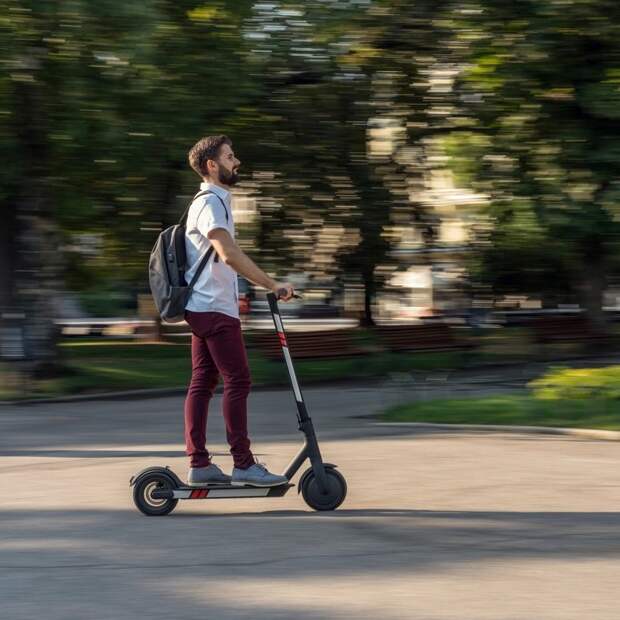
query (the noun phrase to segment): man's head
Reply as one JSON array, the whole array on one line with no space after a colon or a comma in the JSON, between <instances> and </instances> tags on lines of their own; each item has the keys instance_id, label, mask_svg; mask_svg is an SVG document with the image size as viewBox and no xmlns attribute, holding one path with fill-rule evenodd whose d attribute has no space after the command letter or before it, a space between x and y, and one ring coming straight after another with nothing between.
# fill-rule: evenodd
<instances>
[{"instance_id":1,"label":"man's head","mask_svg":"<svg viewBox=\"0 0 620 620\"><path fill-rule=\"evenodd\" d=\"M238 180L237 171L241 162L236 158L232 149L232 142L226 135L208 136L198 141L190 150L188 156L190 166L205 180L213 182L230 187L236 184Z\"/></svg>"}]
</instances>

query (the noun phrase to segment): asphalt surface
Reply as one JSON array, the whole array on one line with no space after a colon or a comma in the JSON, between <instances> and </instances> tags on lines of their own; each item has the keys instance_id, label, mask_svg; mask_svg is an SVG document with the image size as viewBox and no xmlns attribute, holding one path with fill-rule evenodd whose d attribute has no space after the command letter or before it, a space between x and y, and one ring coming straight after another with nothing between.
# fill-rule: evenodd
<instances>
[{"instance_id":1,"label":"asphalt surface","mask_svg":"<svg viewBox=\"0 0 620 620\"><path fill-rule=\"evenodd\" d=\"M455 433L376 426L366 416L425 391L418 385L396 379L391 384L304 389L326 461L335 462L348 480L349 494L342 508L332 513L313 513L293 488L285 498L184 501L166 518L145 518L133 507L128 480L133 473L151 464L168 464L181 476L187 471L182 443L182 398L0 407L0 617L5 620L246 619L387 619L461 620L618 619L616 588L620 574L620 444L586 439L500 433ZM282 470L299 446L292 395L287 391L260 391L250 396L251 426L254 452L274 470ZM210 446L220 466L230 467L219 409L221 399L215 397L209 422ZM427 387L427 393L450 393L453 387L448 380L440 387Z\"/></svg>"}]
</instances>

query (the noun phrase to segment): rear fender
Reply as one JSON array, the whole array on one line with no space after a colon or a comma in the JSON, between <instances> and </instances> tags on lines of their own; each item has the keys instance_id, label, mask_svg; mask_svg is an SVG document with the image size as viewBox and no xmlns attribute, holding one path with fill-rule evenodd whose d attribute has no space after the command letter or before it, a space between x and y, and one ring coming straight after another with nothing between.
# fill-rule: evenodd
<instances>
[{"instance_id":1,"label":"rear fender","mask_svg":"<svg viewBox=\"0 0 620 620\"><path fill-rule=\"evenodd\" d=\"M174 487L184 486L184 484L172 470L167 466L164 467L160 466L152 466L142 470L138 473L131 477L129 484L133 486L146 476L156 473L166 477L170 480Z\"/></svg>"}]
</instances>

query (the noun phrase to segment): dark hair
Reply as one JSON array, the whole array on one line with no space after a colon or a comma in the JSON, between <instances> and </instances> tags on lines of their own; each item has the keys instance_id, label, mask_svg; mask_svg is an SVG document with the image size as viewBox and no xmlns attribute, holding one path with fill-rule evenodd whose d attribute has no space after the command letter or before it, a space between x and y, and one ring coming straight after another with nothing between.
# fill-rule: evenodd
<instances>
[{"instance_id":1,"label":"dark hair","mask_svg":"<svg viewBox=\"0 0 620 620\"><path fill-rule=\"evenodd\" d=\"M207 160L217 158L223 144L227 144L232 147L232 142L226 135L219 135L217 136L208 136L201 139L191 148L188 154L189 163L192 168L202 179L206 174L206 164Z\"/></svg>"}]
</instances>

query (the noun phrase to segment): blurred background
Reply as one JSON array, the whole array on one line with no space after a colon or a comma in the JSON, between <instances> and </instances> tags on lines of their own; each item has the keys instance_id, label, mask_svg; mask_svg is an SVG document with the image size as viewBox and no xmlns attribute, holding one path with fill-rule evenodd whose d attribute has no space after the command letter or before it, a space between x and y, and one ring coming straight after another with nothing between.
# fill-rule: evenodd
<instances>
[{"instance_id":1,"label":"blurred background","mask_svg":"<svg viewBox=\"0 0 620 620\"><path fill-rule=\"evenodd\" d=\"M160 230L176 222L200 182L187 163L187 151L203 135L227 133L241 162L241 182L234 189L233 208L239 244L265 271L296 284L304 299L283 306L293 354L305 380L406 375L419 369L449 369L614 355L618 347L620 296L620 8L606 0L473 1L315 0L302 2L147 0L139 3L113 0L15 1L1 1L0 40L3 70L0 76L1 221L0 232L0 400L123 389L184 386L189 378L188 326L165 326L156 320L147 281L147 258ZM242 280L240 304L255 383L286 383L263 292ZM606 366L612 387L619 381L618 367Z\"/></svg>"}]
</instances>

